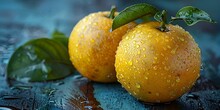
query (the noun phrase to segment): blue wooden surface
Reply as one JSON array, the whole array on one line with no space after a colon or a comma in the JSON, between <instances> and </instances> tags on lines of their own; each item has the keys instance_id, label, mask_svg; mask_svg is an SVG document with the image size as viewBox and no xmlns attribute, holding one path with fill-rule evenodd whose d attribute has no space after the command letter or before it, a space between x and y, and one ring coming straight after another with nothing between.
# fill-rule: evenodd
<instances>
[{"instance_id":1,"label":"blue wooden surface","mask_svg":"<svg viewBox=\"0 0 220 110\"><path fill-rule=\"evenodd\" d=\"M220 108L220 89L219 91L220 79L220 24L200 23L192 27L187 27L180 21L181 26L185 27L194 37L200 48L201 48L203 61L203 70L201 70L201 77L197 82L193 89L188 93L185 94L178 100L168 104L155 104L157 105L148 104L138 101L124 90L119 83L109 84L103 84L91 82L81 76L76 72L72 75L64 79L56 81L37 83L24 83L13 81L6 81L5 69L7 65L9 57L17 47L26 41L34 38L47 37L56 29L69 35L75 24L83 17L93 12L109 10L112 4L119 7L118 10L121 10L131 4L143 2L144 0L123 1L125 0L113 0L109 1L105 0L43 0L1 0L0 3L0 83L0 106L5 107L9 107L15 109L103 109L110 110L159 109L209 109L211 110ZM177 0L170 1L159 0L155 1L149 1L148 3L157 5L160 9L167 8L171 15L183 6L188 5L192 5L205 10L218 22L220 22L219 6L218 0L213 0L212 2L204 0L193 0L175 1ZM15 87L18 85L23 85L29 87L25 89L19 89Z\"/></svg>"}]
</instances>

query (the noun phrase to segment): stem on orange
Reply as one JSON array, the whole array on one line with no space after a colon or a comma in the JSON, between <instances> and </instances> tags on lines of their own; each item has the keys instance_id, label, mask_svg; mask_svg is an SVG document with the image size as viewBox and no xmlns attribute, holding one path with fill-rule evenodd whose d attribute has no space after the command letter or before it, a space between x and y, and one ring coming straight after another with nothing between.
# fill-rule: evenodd
<instances>
[{"instance_id":1,"label":"stem on orange","mask_svg":"<svg viewBox=\"0 0 220 110\"><path fill-rule=\"evenodd\" d=\"M113 19L114 19L116 10L118 10L115 8L117 7L113 5L111 8L110 14L109 14L108 18Z\"/></svg>"},{"instance_id":2,"label":"stem on orange","mask_svg":"<svg viewBox=\"0 0 220 110\"><path fill-rule=\"evenodd\" d=\"M163 32L165 32L169 31L166 26L167 22L167 11L165 10L163 10L161 14L162 20L160 23L160 25L159 30Z\"/></svg>"}]
</instances>

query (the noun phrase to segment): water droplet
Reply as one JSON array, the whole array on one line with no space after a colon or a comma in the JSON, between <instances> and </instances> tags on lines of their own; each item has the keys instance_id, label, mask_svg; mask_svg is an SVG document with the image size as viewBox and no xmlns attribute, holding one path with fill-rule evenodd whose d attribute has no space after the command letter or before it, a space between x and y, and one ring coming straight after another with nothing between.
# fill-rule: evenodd
<instances>
[{"instance_id":1,"label":"water droplet","mask_svg":"<svg viewBox=\"0 0 220 110\"><path fill-rule=\"evenodd\" d=\"M204 69L204 68L203 64L201 64L200 69L202 72Z\"/></svg>"},{"instance_id":2,"label":"water droplet","mask_svg":"<svg viewBox=\"0 0 220 110\"><path fill-rule=\"evenodd\" d=\"M180 78L178 76L176 80L177 83L180 82Z\"/></svg>"},{"instance_id":3,"label":"water droplet","mask_svg":"<svg viewBox=\"0 0 220 110\"><path fill-rule=\"evenodd\" d=\"M140 49L138 52L138 55L140 55L141 51L140 53Z\"/></svg>"},{"instance_id":4,"label":"water droplet","mask_svg":"<svg viewBox=\"0 0 220 110\"><path fill-rule=\"evenodd\" d=\"M157 66L154 66L153 69L156 70L157 70Z\"/></svg>"},{"instance_id":5,"label":"water droplet","mask_svg":"<svg viewBox=\"0 0 220 110\"><path fill-rule=\"evenodd\" d=\"M180 39L183 43L184 39L184 38L180 37Z\"/></svg>"},{"instance_id":6,"label":"water droplet","mask_svg":"<svg viewBox=\"0 0 220 110\"><path fill-rule=\"evenodd\" d=\"M146 57L145 53L144 55L143 55L145 59Z\"/></svg>"},{"instance_id":7,"label":"water droplet","mask_svg":"<svg viewBox=\"0 0 220 110\"><path fill-rule=\"evenodd\" d=\"M87 58L87 61L90 62L91 61L90 58Z\"/></svg>"},{"instance_id":8,"label":"water droplet","mask_svg":"<svg viewBox=\"0 0 220 110\"><path fill-rule=\"evenodd\" d=\"M80 45L78 44L74 45L77 47Z\"/></svg>"},{"instance_id":9,"label":"water droplet","mask_svg":"<svg viewBox=\"0 0 220 110\"><path fill-rule=\"evenodd\" d=\"M197 74L197 78L201 77L200 76L200 74Z\"/></svg>"},{"instance_id":10,"label":"water droplet","mask_svg":"<svg viewBox=\"0 0 220 110\"><path fill-rule=\"evenodd\" d=\"M131 67L133 65L132 61L129 61L128 63Z\"/></svg>"},{"instance_id":11,"label":"water droplet","mask_svg":"<svg viewBox=\"0 0 220 110\"><path fill-rule=\"evenodd\" d=\"M63 85L65 83L62 81L55 83L57 85Z\"/></svg>"},{"instance_id":12,"label":"water droplet","mask_svg":"<svg viewBox=\"0 0 220 110\"><path fill-rule=\"evenodd\" d=\"M167 80L168 84L170 81L171 80Z\"/></svg>"},{"instance_id":13,"label":"water droplet","mask_svg":"<svg viewBox=\"0 0 220 110\"><path fill-rule=\"evenodd\" d=\"M167 71L171 68L166 66L163 68Z\"/></svg>"},{"instance_id":14,"label":"water droplet","mask_svg":"<svg viewBox=\"0 0 220 110\"><path fill-rule=\"evenodd\" d=\"M166 51L168 49L165 47L162 48Z\"/></svg>"},{"instance_id":15,"label":"water droplet","mask_svg":"<svg viewBox=\"0 0 220 110\"><path fill-rule=\"evenodd\" d=\"M132 93L135 95L137 95L137 93L135 92Z\"/></svg>"},{"instance_id":16,"label":"water droplet","mask_svg":"<svg viewBox=\"0 0 220 110\"><path fill-rule=\"evenodd\" d=\"M148 78L146 75L145 77L146 81Z\"/></svg>"},{"instance_id":17,"label":"water droplet","mask_svg":"<svg viewBox=\"0 0 220 110\"><path fill-rule=\"evenodd\" d=\"M172 49L171 52L171 54L175 54L176 53L176 49Z\"/></svg>"},{"instance_id":18,"label":"water droplet","mask_svg":"<svg viewBox=\"0 0 220 110\"><path fill-rule=\"evenodd\" d=\"M96 22L94 22L93 25L95 25L95 26L99 24Z\"/></svg>"},{"instance_id":19,"label":"water droplet","mask_svg":"<svg viewBox=\"0 0 220 110\"><path fill-rule=\"evenodd\" d=\"M167 48L171 49L171 46L169 45L168 44Z\"/></svg>"},{"instance_id":20,"label":"water droplet","mask_svg":"<svg viewBox=\"0 0 220 110\"><path fill-rule=\"evenodd\" d=\"M32 59L32 61L36 59L38 57L33 53L27 52L27 54L30 59L31 61Z\"/></svg>"},{"instance_id":21,"label":"water droplet","mask_svg":"<svg viewBox=\"0 0 220 110\"><path fill-rule=\"evenodd\" d=\"M185 97L190 98L197 100L199 97L198 95L193 94L189 94Z\"/></svg>"},{"instance_id":22,"label":"water droplet","mask_svg":"<svg viewBox=\"0 0 220 110\"><path fill-rule=\"evenodd\" d=\"M144 51L147 49L143 48L141 49Z\"/></svg>"},{"instance_id":23,"label":"water droplet","mask_svg":"<svg viewBox=\"0 0 220 110\"><path fill-rule=\"evenodd\" d=\"M187 67L186 71L188 72L189 70Z\"/></svg>"},{"instance_id":24,"label":"water droplet","mask_svg":"<svg viewBox=\"0 0 220 110\"><path fill-rule=\"evenodd\" d=\"M128 87L129 90L130 88L130 86L126 86Z\"/></svg>"},{"instance_id":25,"label":"water droplet","mask_svg":"<svg viewBox=\"0 0 220 110\"><path fill-rule=\"evenodd\" d=\"M169 40L167 39L165 39L165 42L169 42Z\"/></svg>"},{"instance_id":26,"label":"water droplet","mask_svg":"<svg viewBox=\"0 0 220 110\"><path fill-rule=\"evenodd\" d=\"M158 43L159 41L159 39L157 37L155 38Z\"/></svg>"},{"instance_id":27,"label":"water droplet","mask_svg":"<svg viewBox=\"0 0 220 110\"><path fill-rule=\"evenodd\" d=\"M154 57L155 60L157 60L157 57Z\"/></svg>"},{"instance_id":28,"label":"water droplet","mask_svg":"<svg viewBox=\"0 0 220 110\"><path fill-rule=\"evenodd\" d=\"M141 46L137 44L136 47L137 48L139 48Z\"/></svg>"},{"instance_id":29,"label":"water droplet","mask_svg":"<svg viewBox=\"0 0 220 110\"><path fill-rule=\"evenodd\" d=\"M128 64L125 60L125 64L127 65Z\"/></svg>"},{"instance_id":30,"label":"water droplet","mask_svg":"<svg viewBox=\"0 0 220 110\"><path fill-rule=\"evenodd\" d=\"M96 41L93 39L91 39L91 42L94 43Z\"/></svg>"},{"instance_id":31,"label":"water droplet","mask_svg":"<svg viewBox=\"0 0 220 110\"><path fill-rule=\"evenodd\" d=\"M136 88L139 88L137 89L141 88L140 84L136 83Z\"/></svg>"}]
</instances>

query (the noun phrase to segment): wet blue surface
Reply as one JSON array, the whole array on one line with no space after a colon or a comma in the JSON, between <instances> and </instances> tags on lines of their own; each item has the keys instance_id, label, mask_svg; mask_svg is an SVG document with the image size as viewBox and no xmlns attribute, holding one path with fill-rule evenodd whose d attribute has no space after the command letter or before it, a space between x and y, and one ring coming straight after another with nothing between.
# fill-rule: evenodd
<instances>
[{"instance_id":1,"label":"wet blue surface","mask_svg":"<svg viewBox=\"0 0 220 110\"><path fill-rule=\"evenodd\" d=\"M72 75L62 80L49 82L50 83L19 83L15 81L6 81L5 70L8 60L15 49L20 45L29 40L34 38L47 37L56 29L69 35L75 24L82 18L92 12L109 10L112 4L119 7L118 10L121 10L131 4L142 2L147 0L122 1L116 0L107 1L107 0L62 0L1 0L0 2L0 82L1 80L0 89L0 106L7 106L19 108L33 109L40 108L58 109L73 108L80 109L82 99L79 100L79 104L74 105L72 104L77 102L70 103L69 99L76 99L80 97L85 97L79 87L88 82L88 80L77 75ZM183 6L192 5L202 9L209 13L218 23L217 24L199 23L192 27L188 27L182 22L179 24L192 34L201 49L203 63L202 78L198 80L196 85L190 93L197 94L202 100L188 99L186 94L176 102L166 105L149 105L138 101L127 93L118 83L112 84L105 84L93 83L94 92L94 96L99 103L101 108L110 110L125 109L123 110L144 109L191 109L198 109L201 107L207 109L216 108L220 108L220 95L219 91L220 79L220 17L219 11L219 0L213 0L212 2L205 0L193 0L175 1L177 0L170 1L158 0L156 1L149 1L148 3L154 4L161 9L168 9L170 15L174 15L175 12ZM15 84L28 85L32 87L30 89L24 90L11 89L11 86L17 85ZM87 106L86 110L92 107L91 106ZM87 99L83 99L83 101L87 101ZM26 95L29 97L24 97Z\"/></svg>"}]
</instances>

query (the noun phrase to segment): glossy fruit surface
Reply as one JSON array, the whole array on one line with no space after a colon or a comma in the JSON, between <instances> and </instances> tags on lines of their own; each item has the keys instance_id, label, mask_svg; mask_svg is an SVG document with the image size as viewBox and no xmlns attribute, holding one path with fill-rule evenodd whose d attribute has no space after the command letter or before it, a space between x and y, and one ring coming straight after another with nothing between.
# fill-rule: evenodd
<instances>
[{"instance_id":1,"label":"glossy fruit surface","mask_svg":"<svg viewBox=\"0 0 220 110\"><path fill-rule=\"evenodd\" d=\"M116 74L114 65L115 61L115 55L117 47L122 38L122 37L127 31L135 26L135 23L130 23L119 28L118 29L111 32L110 31L112 23L112 19L108 18L109 13L111 12L100 12L96 13L93 13L85 17L77 23L72 32L70 36L69 43L69 49L70 59L77 70L84 76L90 79L91 80L99 82L113 82L117 81L116 77L115 73Z\"/></svg>"},{"instance_id":2,"label":"glossy fruit surface","mask_svg":"<svg viewBox=\"0 0 220 110\"><path fill-rule=\"evenodd\" d=\"M162 32L156 28L160 27L160 22L151 22L147 23L143 23L138 25L126 34L123 39L120 43L117 50L116 55L116 60L115 64L117 75L118 80L122 85L125 89L138 99L147 102L165 102L172 101L178 98L188 91L193 85L200 74L200 70L201 58L200 50L198 46L190 34L180 27L169 24L167 27L170 30L167 32Z\"/></svg>"}]
</instances>

